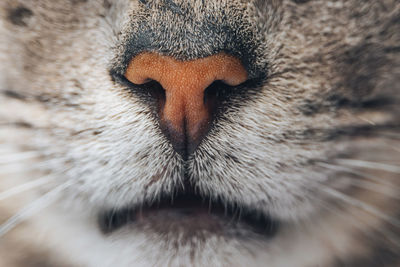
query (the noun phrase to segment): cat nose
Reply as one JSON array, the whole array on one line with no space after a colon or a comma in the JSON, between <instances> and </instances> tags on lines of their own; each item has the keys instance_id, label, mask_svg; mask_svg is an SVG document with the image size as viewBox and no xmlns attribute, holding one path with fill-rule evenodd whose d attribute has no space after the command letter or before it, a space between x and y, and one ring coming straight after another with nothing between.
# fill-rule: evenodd
<instances>
[{"instance_id":1,"label":"cat nose","mask_svg":"<svg viewBox=\"0 0 400 267\"><path fill-rule=\"evenodd\" d=\"M230 86L237 86L247 80L247 72L238 58L222 53L199 59L188 61L180 61L168 56L164 56L156 53L145 52L134 57L130 62L126 71L125 76L128 80L134 84L140 85L155 81L165 90L165 97L159 105L159 115L161 128L172 144L175 150L182 155L186 153L192 153L206 134L210 126L214 108L210 105L205 92L207 88L216 81L220 81Z\"/></svg>"}]
</instances>

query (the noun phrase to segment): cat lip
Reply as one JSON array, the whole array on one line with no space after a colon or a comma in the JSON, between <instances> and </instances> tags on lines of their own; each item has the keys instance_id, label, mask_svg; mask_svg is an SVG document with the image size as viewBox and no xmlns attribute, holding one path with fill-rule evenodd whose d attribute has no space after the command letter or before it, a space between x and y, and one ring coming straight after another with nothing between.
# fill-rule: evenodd
<instances>
[{"instance_id":1,"label":"cat lip","mask_svg":"<svg viewBox=\"0 0 400 267\"><path fill-rule=\"evenodd\" d=\"M101 212L98 218L98 224L101 230L105 234L110 234L128 225L148 230L149 229L162 234L173 232L181 232L193 234L206 232L223 235L229 232L232 236L236 229L246 229L265 238L270 238L275 235L279 227L279 222L275 220L268 215L247 207L242 206L236 203L226 203L219 200L215 200L190 192L181 192L172 196L163 196L159 201L151 204L143 203L134 207L129 207L118 209L112 209Z\"/></svg>"}]
</instances>

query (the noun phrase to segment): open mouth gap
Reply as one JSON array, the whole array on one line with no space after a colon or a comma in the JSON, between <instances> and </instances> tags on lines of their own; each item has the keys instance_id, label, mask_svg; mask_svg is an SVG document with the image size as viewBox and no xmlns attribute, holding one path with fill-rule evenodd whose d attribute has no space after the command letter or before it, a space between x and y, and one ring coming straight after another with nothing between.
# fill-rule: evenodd
<instances>
[{"instance_id":1,"label":"open mouth gap","mask_svg":"<svg viewBox=\"0 0 400 267\"><path fill-rule=\"evenodd\" d=\"M198 226L193 227L189 226L198 230L205 230L201 227L212 228L207 226L207 221L212 222L209 224L215 224L216 219L218 222L218 228L224 228L240 226L241 228L245 228L257 234L270 238L275 235L279 227L279 223L268 215L247 207L234 203L230 203L203 196L193 192L184 191L172 196L167 196L161 197L159 201L152 203L143 203L134 207L129 207L116 210L109 210L101 213L98 220L101 231L105 234L110 234L119 229L125 226L146 223L153 215L163 224L169 224L172 217L164 214L173 214L173 223L180 224L180 222L190 219ZM198 225L197 220L203 221ZM209 220L206 218L214 218Z\"/></svg>"}]
</instances>

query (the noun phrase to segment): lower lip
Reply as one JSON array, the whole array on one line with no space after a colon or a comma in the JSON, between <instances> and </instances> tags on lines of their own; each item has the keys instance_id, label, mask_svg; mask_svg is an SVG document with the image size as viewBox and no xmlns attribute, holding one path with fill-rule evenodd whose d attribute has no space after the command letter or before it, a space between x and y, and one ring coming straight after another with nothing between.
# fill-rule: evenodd
<instances>
[{"instance_id":1,"label":"lower lip","mask_svg":"<svg viewBox=\"0 0 400 267\"><path fill-rule=\"evenodd\" d=\"M184 208L176 208L174 209L162 209L155 211L147 211L137 212L136 217L135 224L138 227L144 227L160 233L184 232L194 234L197 232L208 232L216 234L223 234L224 230L229 226L229 218L210 213L208 210L201 208L192 209Z\"/></svg>"},{"instance_id":2,"label":"lower lip","mask_svg":"<svg viewBox=\"0 0 400 267\"><path fill-rule=\"evenodd\" d=\"M105 234L110 234L120 228L129 225L137 229L162 235L178 234L186 237L195 236L204 236L204 234L224 236L238 235L246 232L256 234L263 238L270 238L274 236L276 232L278 224L274 221L267 218L255 220L255 219L250 220L238 213L227 212L220 208L211 210L207 207L203 205L199 206L178 205L172 208L168 206L146 209L132 211L132 210L121 211L112 214L103 222L99 221L101 228Z\"/></svg>"}]
</instances>

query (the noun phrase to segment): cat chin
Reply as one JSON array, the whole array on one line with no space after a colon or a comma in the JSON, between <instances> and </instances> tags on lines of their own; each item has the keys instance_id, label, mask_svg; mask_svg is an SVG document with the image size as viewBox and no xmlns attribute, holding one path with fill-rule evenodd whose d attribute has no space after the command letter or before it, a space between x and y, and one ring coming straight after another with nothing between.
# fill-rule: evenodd
<instances>
[{"instance_id":1,"label":"cat chin","mask_svg":"<svg viewBox=\"0 0 400 267\"><path fill-rule=\"evenodd\" d=\"M294 233L284 227L280 234L269 239L251 230L246 226L237 224L219 232L214 229L201 229L205 222L199 222L200 218L183 220L181 223L165 220L165 214L159 214L158 226L164 230L170 225L176 228L165 232L155 231L155 227L148 220L140 225L130 224L111 233L105 234L99 230L85 208L65 210L65 206L52 206L44 215L47 221L38 223L36 232L47 232L46 240L39 240L50 246L53 255L57 255L61 265L62 261L75 264L78 266L103 267L119 266L123 267L134 266L247 266L252 267L264 266L267 262L274 266L300 266L304 261L309 263L316 259L307 255L315 255L309 252L319 249L312 244L304 243L304 236L300 233ZM189 228L189 224L194 222L199 229ZM290 253L290 249L300 249L301 253ZM324 251L320 251L319 257L325 257ZM219 218L213 224L221 223ZM307 230L304 234L311 234Z\"/></svg>"},{"instance_id":2,"label":"cat chin","mask_svg":"<svg viewBox=\"0 0 400 267\"><path fill-rule=\"evenodd\" d=\"M72 223L64 229L75 233L69 235L63 240L64 244L58 244L57 249L67 246L61 253L67 252L66 258L74 258L77 264L96 267L127 266L243 266L247 263L251 266L263 266L264 260L259 262L260 258L251 257L250 251L263 257L267 256L267 243L257 235L245 229L237 229L234 235L228 236L204 230L188 234L187 230L180 229L175 232L170 231L163 233L157 232L148 225L143 228L131 225L108 235L99 234L94 227L89 229L83 224L76 225ZM71 236L79 236L79 240L71 240ZM180 226L185 228L185 223ZM67 232L62 234L66 236Z\"/></svg>"}]
</instances>

